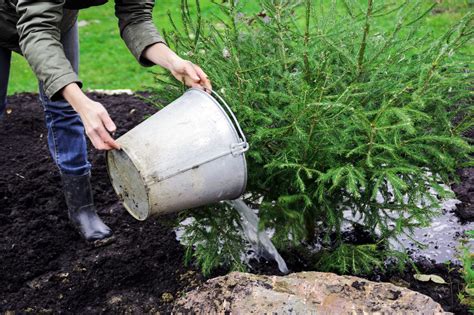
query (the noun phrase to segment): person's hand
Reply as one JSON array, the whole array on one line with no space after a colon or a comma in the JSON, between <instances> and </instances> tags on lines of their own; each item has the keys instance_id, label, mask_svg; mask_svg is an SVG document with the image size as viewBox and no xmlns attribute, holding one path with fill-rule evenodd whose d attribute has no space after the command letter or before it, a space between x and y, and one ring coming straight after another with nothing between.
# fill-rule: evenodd
<instances>
[{"instance_id":1,"label":"person's hand","mask_svg":"<svg viewBox=\"0 0 474 315\"><path fill-rule=\"evenodd\" d=\"M203 89L207 91L211 91L212 87L211 83L204 71L198 66L189 61L179 58L171 64L169 69L172 74L175 78L183 83L189 87L199 88Z\"/></svg>"},{"instance_id":2,"label":"person's hand","mask_svg":"<svg viewBox=\"0 0 474 315\"><path fill-rule=\"evenodd\" d=\"M103 105L89 99L89 101L82 104L80 111L78 111L84 125L85 131L90 140L96 149L101 150L105 150L120 149L119 144L113 139L109 133L115 133L116 127Z\"/></svg>"},{"instance_id":3,"label":"person's hand","mask_svg":"<svg viewBox=\"0 0 474 315\"><path fill-rule=\"evenodd\" d=\"M209 92L212 91L212 86L210 81L204 71L198 66L189 61L183 59L175 53L166 45L162 43L157 43L148 47L143 53L143 57L156 64L157 64L170 71L175 78L189 87L199 88Z\"/></svg>"},{"instance_id":4,"label":"person's hand","mask_svg":"<svg viewBox=\"0 0 474 315\"><path fill-rule=\"evenodd\" d=\"M109 134L115 132L116 127L105 108L101 104L90 99L84 94L76 83L71 83L64 88L62 92L63 95L80 116L84 126L87 135L96 149L101 150L105 150L120 149L120 145Z\"/></svg>"}]
</instances>

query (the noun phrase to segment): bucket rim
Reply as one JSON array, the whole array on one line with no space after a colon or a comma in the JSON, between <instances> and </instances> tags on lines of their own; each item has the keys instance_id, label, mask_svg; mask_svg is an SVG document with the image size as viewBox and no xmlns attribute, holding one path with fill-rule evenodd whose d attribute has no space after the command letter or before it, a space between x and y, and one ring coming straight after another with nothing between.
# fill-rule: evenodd
<instances>
[{"instance_id":1,"label":"bucket rim","mask_svg":"<svg viewBox=\"0 0 474 315\"><path fill-rule=\"evenodd\" d=\"M138 216L135 212L131 210L129 206L125 201L126 200L121 200L121 203L129 213L134 218L139 221L145 221L150 215L150 198L148 189L146 185L146 182L135 161L136 159L133 158L133 155L127 152L126 148L123 147L119 150L125 153L135 169L138 173L141 181L142 187L144 187L147 199L148 206L146 210L146 215L142 218ZM111 175L109 163L110 156L114 150L112 151L106 151L106 167L109 178L116 195L121 199L123 199L121 196L114 183L114 181Z\"/></svg>"}]
</instances>

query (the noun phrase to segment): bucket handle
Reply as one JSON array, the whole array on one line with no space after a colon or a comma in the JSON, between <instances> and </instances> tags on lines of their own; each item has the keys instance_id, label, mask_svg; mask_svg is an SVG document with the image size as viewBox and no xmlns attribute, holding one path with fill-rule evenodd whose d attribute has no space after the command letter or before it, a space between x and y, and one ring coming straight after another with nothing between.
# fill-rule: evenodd
<instances>
[{"instance_id":1,"label":"bucket handle","mask_svg":"<svg viewBox=\"0 0 474 315\"><path fill-rule=\"evenodd\" d=\"M242 141L241 143L235 144L232 147L233 156L234 155L235 155L243 153L249 150L249 145L248 143L245 135L241 128L241 127L235 115L228 104L226 102L218 93L213 90L211 90L212 95L213 95L219 100L221 104L219 105L224 105L224 109L231 117L233 121L233 123L237 130L240 138ZM235 151L238 150L238 152Z\"/></svg>"}]
</instances>

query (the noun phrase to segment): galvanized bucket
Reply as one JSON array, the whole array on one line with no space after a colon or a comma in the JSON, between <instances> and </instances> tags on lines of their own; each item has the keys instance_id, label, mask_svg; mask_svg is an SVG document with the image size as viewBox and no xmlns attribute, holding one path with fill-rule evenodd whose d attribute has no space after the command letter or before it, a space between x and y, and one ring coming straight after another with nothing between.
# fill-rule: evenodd
<instances>
[{"instance_id":1,"label":"galvanized bucket","mask_svg":"<svg viewBox=\"0 0 474 315\"><path fill-rule=\"evenodd\" d=\"M247 173L245 154L249 146L235 116L227 104L217 93L213 93L223 106L209 94L199 89L190 89L179 98L117 140L123 150L109 151L107 155L107 166L112 185L130 214L138 220L144 220L154 214L164 214L197 207L215 202L234 199L242 195L246 187Z\"/></svg>"}]
</instances>

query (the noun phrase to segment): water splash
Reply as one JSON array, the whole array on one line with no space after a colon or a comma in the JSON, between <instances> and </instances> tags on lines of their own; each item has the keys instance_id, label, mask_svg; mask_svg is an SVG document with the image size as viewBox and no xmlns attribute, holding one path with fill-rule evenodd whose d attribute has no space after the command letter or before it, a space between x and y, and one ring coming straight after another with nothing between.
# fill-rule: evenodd
<instances>
[{"instance_id":1,"label":"water splash","mask_svg":"<svg viewBox=\"0 0 474 315\"><path fill-rule=\"evenodd\" d=\"M277 250L265 231L259 231L258 229L259 219L253 210L246 205L244 201L240 199L229 201L226 202L233 207L241 216L243 231L249 241L258 254L270 260L275 260L277 263L280 271L285 274L289 273L286 263Z\"/></svg>"}]
</instances>

